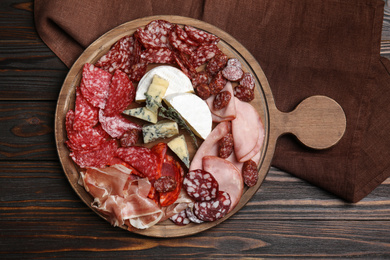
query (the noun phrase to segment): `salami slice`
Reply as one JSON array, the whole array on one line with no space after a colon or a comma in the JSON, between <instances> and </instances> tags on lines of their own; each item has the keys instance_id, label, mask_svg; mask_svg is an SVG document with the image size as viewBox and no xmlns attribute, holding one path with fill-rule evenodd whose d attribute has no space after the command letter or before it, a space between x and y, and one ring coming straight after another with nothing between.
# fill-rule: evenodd
<instances>
[{"instance_id":1,"label":"salami slice","mask_svg":"<svg viewBox=\"0 0 390 260\"><path fill-rule=\"evenodd\" d=\"M120 145L123 147L129 147L135 145L138 141L140 135L140 131L137 129L131 129L124 133L120 139Z\"/></svg>"},{"instance_id":2,"label":"salami slice","mask_svg":"<svg viewBox=\"0 0 390 260\"><path fill-rule=\"evenodd\" d=\"M75 111L73 127L74 130L83 130L88 128L92 128L94 126L98 123L98 114L99 108L94 107L88 102L86 100L81 93L80 89L81 88L77 87L76 92Z\"/></svg>"},{"instance_id":3,"label":"salami slice","mask_svg":"<svg viewBox=\"0 0 390 260\"><path fill-rule=\"evenodd\" d=\"M240 61L236 58L230 58L227 63L227 66L233 66L237 67L242 68L242 65Z\"/></svg>"},{"instance_id":4,"label":"salami slice","mask_svg":"<svg viewBox=\"0 0 390 260\"><path fill-rule=\"evenodd\" d=\"M192 79L195 74L197 73L196 69L195 69L187 58L183 53L175 53L174 58L176 62L179 66L185 75L186 74L189 79Z\"/></svg>"},{"instance_id":5,"label":"salami slice","mask_svg":"<svg viewBox=\"0 0 390 260\"><path fill-rule=\"evenodd\" d=\"M243 75L244 74L242 69L241 68L236 66L233 66L229 65L231 66L227 66L222 70L222 74L227 80L232 81L237 81L241 79L242 79Z\"/></svg>"},{"instance_id":6,"label":"salami slice","mask_svg":"<svg viewBox=\"0 0 390 260\"><path fill-rule=\"evenodd\" d=\"M118 69L115 73L112 78L109 94L107 100L104 111L104 116L112 116L120 113L130 105L134 101L136 90L133 84L130 80L127 74Z\"/></svg>"},{"instance_id":7,"label":"salami slice","mask_svg":"<svg viewBox=\"0 0 390 260\"><path fill-rule=\"evenodd\" d=\"M80 166L81 168L92 167L102 168L109 164L114 157L117 147L116 140L110 140L104 142L100 145L98 149L85 152L75 150L70 153L70 156L76 164Z\"/></svg>"},{"instance_id":8,"label":"salami slice","mask_svg":"<svg viewBox=\"0 0 390 260\"><path fill-rule=\"evenodd\" d=\"M98 129L99 128L88 128L81 130L74 130L73 126L74 122L75 114L73 110L68 110L66 117L66 127L68 139L66 142L67 146L73 151L86 152L99 149L100 146L106 139Z\"/></svg>"},{"instance_id":9,"label":"salami slice","mask_svg":"<svg viewBox=\"0 0 390 260\"><path fill-rule=\"evenodd\" d=\"M141 79L145 74L146 73L148 64L146 63L139 63L132 65L130 69L128 75L129 73L130 79L131 81L136 82L140 81Z\"/></svg>"},{"instance_id":10,"label":"salami slice","mask_svg":"<svg viewBox=\"0 0 390 260\"><path fill-rule=\"evenodd\" d=\"M228 59L228 58L224 53L220 52L211 59L208 63L206 67L206 70L209 74L214 75L220 71L226 66Z\"/></svg>"},{"instance_id":11,"label":"salami slice","mask_svg":"<svg viewBox=\"0 0 390 260\"><path fill-rule=\"evenodd\" d=\"M187 211L183 210L182 211L176 214L171 217L170 218L171 221L177 225L182 226L189 224L191 222L189 218L187 217L186 212Z\"/></svg>"},{"instance_id":12,"label":"salami slice","mask_svg":"<svg viewBox=\"0 0 390 260\"><path fill-rule=\"evenodd\" d=\"M183 27L185 31L190 38L199 43L210 43L214 42L216 43L220 40L219 37L218 37L214 35L198 29L188 25L187 25Z\"/></svg>"},{"instance_id":13,"label":"salami slice","mask_svg":"<svg viewBox=\"0 0 390 260\"><path fill-rule=\"evenodd\" d=\"M251 89L247 87L240 85L239 85L234 88L234 96L238 98L240 100L245 102L249 102L253 100L254 98L255 92L254 94L254 89Z\"/></svg>"},{"instance_id":14,"label":"salami slice","mask_svg":"<svg viewBox=\"0 0 390 260\"><path fill-rule=\"evenodd\" d=\"M193 205L188 207L185 210L187 218L192 222L195 223L199 224L205 222L197 218L193 211Z\"/></svg>"},{"instance_id":15,"label":"salami slice","mask_svg":"<svg viewBox=\"0 0 390 260\"><path fill-rule=\"evenodd\" d=\"M256 163L252 160L249 160L244 162L242 170L242 174L244 182L248 187L251 187L256 185L258 180L258 172Z\"/></svg>"},{"instance_id":16,"label":"salami slice","mask_svg":"<svg viewBox=\"0 0 390 260\"><path fill-rule=\"evenodd\" d=\"M206 43L208 44L204 44L198 47L196 51L191 57L191 64L196 68L203 64L204 64L211 59L218 53L220 52L219 48L215 44L211 43Z\"/></svg>"},{"instance_id":17,"label":"salami slice","mask_svg":"<svg viewBox=\"0 0 390 260\"><path fill-rule=\"evenodd\" d=\"M220 71L213 77L209 85L211 94L214 95L218 94L226 85L227 84L227 80L223 77L222 72Z\"/></svg>"},{"instance_id":18,"label":"salami slice","mask_svg":"<svg viewBox=\"0 0 390 260\"><path fill-rule=\"evenodd\" d=\"M125 36L118 40L110 49L105 55L101 57L95 65L96 66L113 74L116 69L127 70L131 65L131 58L133 51L135 41L133 36L129 35L130 36Z\"/></svg>"},{"instance_id":19,"label":"salami slice","mask_svg":"<svg viewBox=\"0 0 390 260\"><path fill-rule=\"evenodd\" d=\"M153 47L155 48L149 48L142 52L140 58L142 63L162 63L169 64L173 63L174 58L173 56L173 52L168 48L159 48Z\"/></svg>"},{"instance_id":20,"label":"salami slice","mask_svg":"<svg viewBox=\"0 0 390 260\"><path fill-rule=\"evenodd\" d=\"M184 40L181 38L185 38L186 33L182 28L177 25L175 25L171 31L169 35L169 40L172 46L177 50L182 53L189 54L187 55L192 55L195 49L194 45L191 45L189 44ZM179 38L179 33L182 36L180 37Z\"/></svg>"},{"instance_id":21,"label":"salami slice","mask_svg":"<svg viewBox=\"0 0 390 260\"><path fill-rule=\"evenodd\" d=\"M80 89L84 97L88 102L94 106L99 108L104 109L109 89L112 76L110 73L95 66L91 64L87 63L83 66L82 79L82 84L80 84Z\"/></svg>"},{"instance_id":22,"label":"salami slice","mask_svg":"<svg viewBox=\"0 0 390 260\"><path fill-rule=\"evenodd\" d=\"M217 196L216 198L209 201L196 201L194 204L194 213L198 219L205 221L215 221L223 217L228 213L230 206L231 202L230 197L228 193L223 191L219 191Z\"/></svg>"},{"instance_id":23,"label":"salami slice","mask_svg":"<svg viewBox=\"0 0 390 260\"><path fill-rule=\"evenodd\" d=\"M159 47L163 47L168 48L169 46L169 33L173 26L173 24L163 20L155 20L146 25L145 28L146 29L138 28L135 34L135 36L146 49L150 48Z\"/></svg>"},{"instance_id":24,"label":"salami slice","mask_svg":"<svg viewBox=\"0 0 390 260\"><path fill-rule=\"evenodd\" d=\"M195 87L202 84L209 84L211 79L210 75L205 71L200 71L195 74L192 79L192 85Z\"/></svg>"},{"instance_id":25,"label":"salami slice","mask_svg":"<svg viewBox=\"0 0 390 260\"><path fill-rule=\"evenodd\" d=\"M255 80L252 74L248 72L245 72L242 79L241 79L239 83L240 85L250 89L251 90L253 90L255 87Z\"/></svg>"},{"instance_id":26,"label":"salami slice","mask_svg":"<svg viewBox=\"0 0 390 260\"><path fill-rule=\"evenodd\" d=\"M129 130L134 129L141 131L141 126L128 120L120 114L117 114L113 116L105 116L103 110L99 110L99 121L103 129L113 138L118 138L122 137L123 134Z\"/></svg>"},{"instance_id":27,"label":"salami slice","mask_svg":"<svg viewBox=\"0 0 390 260\"><path fill-rule=\"evenodd\" d=\"M218 183L212 175L212 174L201 169L197 169L189 172L187 174L183 181L183 186L187 193L190 197L197 201L208 201L213 199L217 197L218 191Z\"/></svg>"},{"instance_id":28,"label":"salami slice","mask_svg":"<svg viewBox=\"0 0 390 260\"><path fill-rule=\"evenodd\" d=\"M118 148L115 155L124 161L129 164L141 173L143 177L147 177L149 180L153 180L159 177L157 166L157 156L153 153L151 149L145 147L135 146L124 148Z\"/></svg>"}]
</instances>

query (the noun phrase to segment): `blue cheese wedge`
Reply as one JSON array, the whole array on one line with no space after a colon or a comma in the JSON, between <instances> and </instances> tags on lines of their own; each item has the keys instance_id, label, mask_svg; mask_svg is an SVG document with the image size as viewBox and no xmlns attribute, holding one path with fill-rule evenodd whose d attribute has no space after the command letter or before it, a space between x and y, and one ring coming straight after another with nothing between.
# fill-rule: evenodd
<instances>
[{"instance_id":1,"label":"blue cheese wedge","mask_svg":"<svg viewBox=\"0 0 390 260\"><path fill-rule=\"evenodd\" d=\"M181 135L173 139L169 142L167 144L170 149L176 154L187 167L188 169L190 164L189 153L188 149L184 135Z\"/></svg>"},{"instance_id":2,"label":"blue cheese wedge","mask_svg":"<svg viewBox=\"0 0 390 260\"><path fill-rule=\"evenodd\" d=\"M155 123L158 121L158 117L157 113L152 111L145 107L137 107L139 108L127 109L129 110L124 110L123 113L127 115L141 119L151 123Z\"/></svg>"},{"instance_id":3,"label":"blue cheese wedge","mask_svg":"<svg viewBox=\"0 0 390 260\"><path fill-rule=\"evenodd\" d=\"M146 101L146 108L147 108L151 111L157 114L159 106L161 105L162 99L166 92L168 88L169 84L170 83L166 80L157 75L154 75L151 83L146 93L149 98Z\"/></svg>"},{"instance_id":4,"label":"blue cheese wedge","mask_svg":"<svg viewBox=\"0 0 390 260\"><path fill-rule=\"evenodd\" d=\"M174 121L163 120L155 124L145 125L142 128L143 137L144 143L149 143L154 141L158 139L168 138L177 135L179 132L178 124Z\"/></svg>"},{"instance_id":5,"label":"blue cheese wedge","mask_svg":"<svg viewBox=\"0 0 390 260\"><path fill-rule=\"evenodd\" d=\"M142 102L146 100L145 94L149 87L152 83L154 75L157 75L169 82L169 85L166 91L165 95L168 95L176 93L186 93L184 92L194 93L194 89L190 80L182 71L174 67L166 65L162 65L164 66L159 66L152 69L144 75L138 84L137 89L135 100L138 102Z\"/></svg>"},{"instance_id":6,"label":"blue cheese wedge","mask_svg":"<svg viewBox=\"0 0 390 260\"><path fill-rule=\"evenodd\" d=\"M205 139L210 133L212 129L212 118L210 110L208 106L205 101L200 98L196 95L191 93L178 93L174 94L168 95L163 98L165 103L169 106L173 107L181 116L186 122L193 132L200 138Z\"/></svg>"}]
</instances>

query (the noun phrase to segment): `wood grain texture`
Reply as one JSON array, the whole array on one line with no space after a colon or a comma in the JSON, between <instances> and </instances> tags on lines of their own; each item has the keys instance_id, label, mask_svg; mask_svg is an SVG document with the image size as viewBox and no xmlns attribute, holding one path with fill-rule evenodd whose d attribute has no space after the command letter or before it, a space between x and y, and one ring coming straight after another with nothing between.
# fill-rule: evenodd
<instances>
[{"instance_id":1,"label":"wood grain texture","mask_svg":"<svg viewBox=\"0 0 390 260\"><path fill-rule=\"evenodd\" d=\"M193 236L170 240L145 237L112 227L87 207L74 192L64 174L55 152L54 135L54 110L59 91L68 70L41 41L35 32L32 17L32 1L14 0L1 0L0 8L0 141L0 259L51 259L55 258L72 259L104 258L109 259L157 259L199 259L222 258L226 259L249 258L314 258L327 259L344 258L385 259L390 258L390 200L389 196L390 178L357 204L345 203L336 197L286 173L272 167L259 190L243 209L226 221L212 229ZM387 0L381 47L381 55L390 59L390 6Z\"/></svg>"}]
</instances>

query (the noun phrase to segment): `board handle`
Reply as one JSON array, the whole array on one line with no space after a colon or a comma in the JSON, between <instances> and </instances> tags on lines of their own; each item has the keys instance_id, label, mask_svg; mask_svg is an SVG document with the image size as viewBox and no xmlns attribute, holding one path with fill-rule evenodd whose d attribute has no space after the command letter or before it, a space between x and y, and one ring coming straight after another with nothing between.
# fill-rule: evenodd
<instances>
[{"instance_id":1,"label":"board handle","mask_svg":"<svg viewBox=\"0 0 390 260\"><path fill-rule=\"evenodd\" d=\"M312 96L304 100L292 111L287 113L281 112L276 109L277 113L276 112L273 128L276 133L277 137L287 133L293 134L306 146L316 149L326 149L336 144L341 139L345 132L346 128L346 116L341 106L334 100L328 97L318 95L316 96Z\"/></svg>"}]
</instances>

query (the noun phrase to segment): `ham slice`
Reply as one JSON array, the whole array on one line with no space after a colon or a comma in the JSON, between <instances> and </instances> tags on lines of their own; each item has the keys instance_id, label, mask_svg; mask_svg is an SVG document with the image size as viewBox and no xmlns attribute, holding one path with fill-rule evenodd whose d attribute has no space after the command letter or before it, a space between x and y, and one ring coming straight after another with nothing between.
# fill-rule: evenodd
<instances>
[{"instance_id":1,"label":"ham slice","mask_svg":"<svg viewBox=\"0 0 390 260\"><path fill-rule=\"evenodd\" d=\"M213 107L213 103L215 96L216 95L211 95L207 100L206 98L206 102L212 114L212 118L213 122L219 122L233 120L236 116L236 108L234 100L234 94L232 85L230 81L228 81L225 86L221 91L227 91L231 93L231 99L226 107L219 110L215 110Z\"/></svg>"},{"instance_id":2,"label":"ham slice","mask_svg":"<svg viewBox=\"0 0 390 260\"><path fill-rule=\"evenodd\" d=\"M243 179L241 173L234 164L222 158L214 156L205 156L202 161L203 163L203 170L204 170L212 174L217 181L219 185L219 190L227 192L230 196L231 204L229 209L229 213L236 206L241 198L243 191L244 186Z\"/></svg>"},{"instance_id":3,"label":"ham slice","mask_svg":"<svg viewBox=\"0 0 390 260\"><path fill-rule=\"evenodd\" d=\"M222 137L231 132L231 123L227 121L218 124L212 131L200 146L192 160L189 170L190 171L198 169L202 169L202 158L207 155L214 155L214 156L218 155L218 147L217 143Z\"/></svg>"},{"instance_id":4,"label":"ham slice","mask_svg":"<svg viewBox=\"0 0 390 260\"><path fill-rule=\"evenodd\" d=\"M237 110L236 117L232 122L232 131L234 143L234 149L238 162L244 162L250 159L254 156L260 151L264 138L264 128L259 115L255 108L249 103L241 101L238 98L234 98Z\"/></svg>"}]
</instances>

